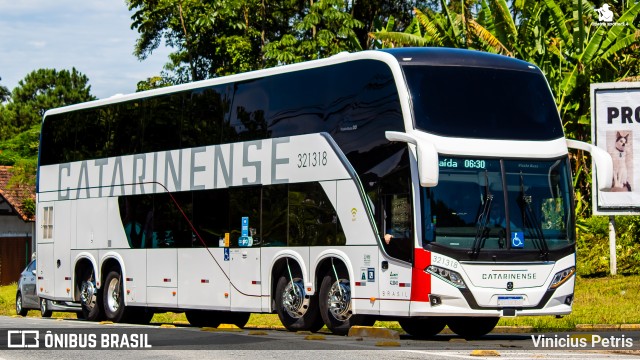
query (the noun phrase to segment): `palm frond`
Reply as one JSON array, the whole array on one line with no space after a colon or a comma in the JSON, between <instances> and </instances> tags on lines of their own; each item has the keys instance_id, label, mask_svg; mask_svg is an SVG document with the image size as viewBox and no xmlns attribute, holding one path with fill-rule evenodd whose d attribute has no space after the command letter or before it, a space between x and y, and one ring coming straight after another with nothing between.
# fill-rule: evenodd
<instances>
[{"instance_id":1,"label":"palm frond","mask_svg":"<svg viewBox=\"0 0 640 360\"><path fill-rule=\"evenodd\" d=\"M468 23L474 35L480 40L501 54L509 56L513 56L512 52L507 49L497 38L481 25L472 19L469 19Z\"/></svg>"}]
</instances>

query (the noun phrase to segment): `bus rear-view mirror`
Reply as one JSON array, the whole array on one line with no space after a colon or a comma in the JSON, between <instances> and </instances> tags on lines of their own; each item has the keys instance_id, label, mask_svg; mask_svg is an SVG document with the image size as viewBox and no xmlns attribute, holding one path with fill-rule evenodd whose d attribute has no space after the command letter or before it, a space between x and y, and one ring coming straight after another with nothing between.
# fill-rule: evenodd
<instances>
[{"instance_id":1,"label":"bus rear-view mirror","mask_svg":"<svg viewBox=\"0 0 640 360\"><path fill-rule=\"evenodd\" d=\"M612 188L613 172L613 162L611 156L604 150L594 145L579 141L566 139L566 143L569 148L577 149L589 152L595 165L597 185L599 190Z\"/></svg>"},{"instance_id":2,"label":"bus rear-view mirror","mask_svg":"<svg viewBox=\"0 0 640 360\"><path fill-rule=\"evenodd\" d=\"M430 143L422 141L418 141L416 138L409 134L401 132L389 131L384 133L389 141L405 142L416 146L417 160L420 185L424 187L434 187L438 184L439 172L439 160L437 151L434 146Z\"/></svg>"}]
</instances>

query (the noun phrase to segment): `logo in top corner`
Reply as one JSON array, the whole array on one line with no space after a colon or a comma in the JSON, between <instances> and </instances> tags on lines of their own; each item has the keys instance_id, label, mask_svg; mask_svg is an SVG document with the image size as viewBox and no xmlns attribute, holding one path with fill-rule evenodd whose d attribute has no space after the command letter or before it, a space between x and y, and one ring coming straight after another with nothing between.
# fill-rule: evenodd
<instances>
[{"instance_id":1,"label":"logo in top corner","mask_svg":"<svg viewBox=\"0 0 640 360\"><path fill-rule=\"evenodd\" d=\"M605 3L599 8L595 9L599 16L598 21L603 22L613 22L613 13L609 8L609 4Z\"/></svg>"}]
</instances>

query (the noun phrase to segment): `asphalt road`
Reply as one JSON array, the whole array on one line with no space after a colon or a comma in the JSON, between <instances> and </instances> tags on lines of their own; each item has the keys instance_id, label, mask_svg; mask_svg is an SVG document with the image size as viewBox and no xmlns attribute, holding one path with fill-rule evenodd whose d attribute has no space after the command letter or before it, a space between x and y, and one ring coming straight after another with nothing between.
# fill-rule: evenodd
<instances>
[{"instance_id":1,"label":"asphalt road","mask_svg":"<svg viewBox=\"0 0 640 360\"><path fill-rule=\"evenodd\" d=\"M440 335L430 340L417 340L405 335L398 340L363 337L347 337L321 333L315 334L295 333L279 330L245 329L241 331L229 331L180 326L173 328L165 328L124 324L99 324L86 321L12 317L0 317L0 360L8 359L106 359L113 360L117 357L141 359L231 359L235 360L252 359L343 359L347 360L364 359L474 359L497 356L501 359L558 359L567 360L640 358L640 331L632 331L512 334L490 334L478 340L468 341L453 335ZM37 344L37 348L21 348L22 344L33 346ZM123 350L131 348L143 348L134 350Z\"/></svg>"}]
</instances>

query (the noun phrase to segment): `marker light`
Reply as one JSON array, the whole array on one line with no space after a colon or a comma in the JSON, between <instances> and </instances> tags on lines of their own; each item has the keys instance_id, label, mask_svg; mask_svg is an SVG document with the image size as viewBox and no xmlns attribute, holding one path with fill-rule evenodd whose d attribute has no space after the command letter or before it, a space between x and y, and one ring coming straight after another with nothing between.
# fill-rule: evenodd
<instances>
[{"instance_id":1,"label":"marker light","mask_svg":"<svg viewBox=\"0 0 640 360\"><path fill-rule=\"evenodd\" d=\"M424 270L424 271L458 288L466 288L466 285L463 280L460 274L454 271L436 266L431 265Z\"/></svg>"},{"instance_id":2,"label":"marker light","mask_svg":"<svg viewBox=\"0 0 640 360\"><path fill-rule=\"evenodd\" d=\"M555 274L549 287L549 289L554 289L558 287L567 281L569 278L575 274L575 266L572 266Z\"/></svg>"}]
</instances>

